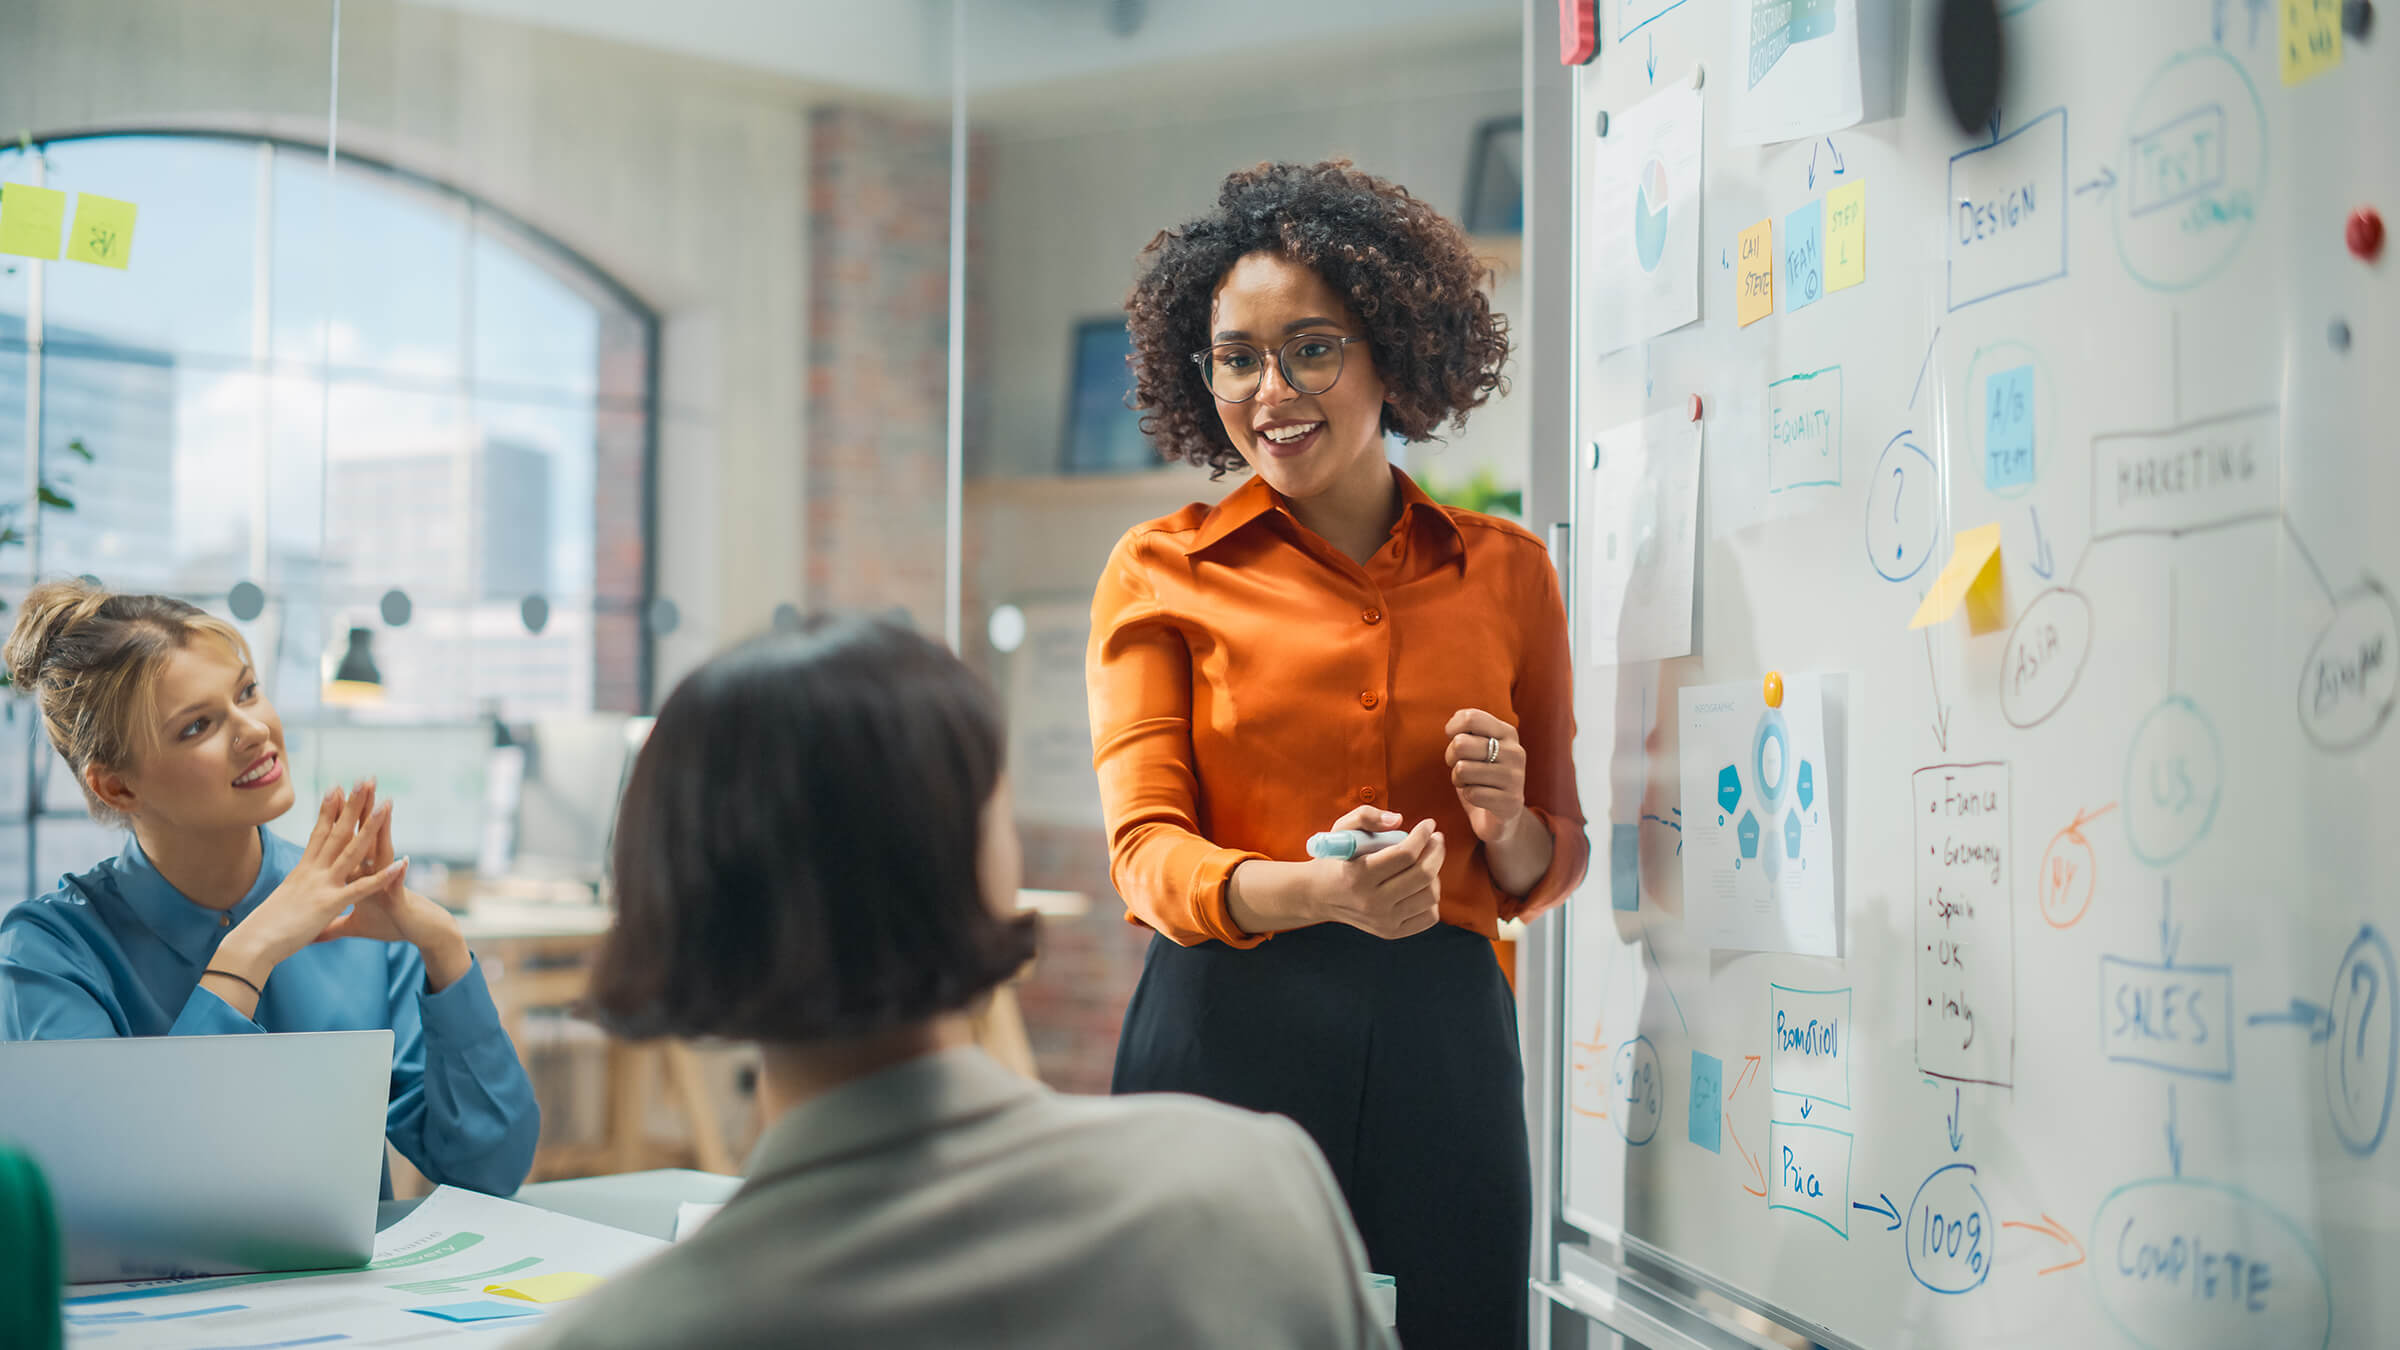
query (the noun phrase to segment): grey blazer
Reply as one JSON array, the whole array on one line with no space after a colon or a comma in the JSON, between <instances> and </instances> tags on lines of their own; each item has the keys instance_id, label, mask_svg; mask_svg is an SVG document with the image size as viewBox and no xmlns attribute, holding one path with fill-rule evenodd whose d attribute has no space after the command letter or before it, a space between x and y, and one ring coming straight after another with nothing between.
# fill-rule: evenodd
<instances>
[{"instance_id":1,"label":"grey blazer","mask_svg":"<svg viewBox=\"0 0 2400 1350\"><path fill-rule=\"evenodd\" d=\"M516 1347L739 1347L961 1350L1009 1347L1285 1350L1389 1350L1395 1344L1369 1308L1362 1246L1325 1163L1309 1138L1290 1121L1180 1095L1097 1098L1055 1094L968 1046L924 1057L867 1077L794 1109L767 1130L748 1163L746 1182L701 1232L551 1315Z\"/></svg>"}]
</instances>

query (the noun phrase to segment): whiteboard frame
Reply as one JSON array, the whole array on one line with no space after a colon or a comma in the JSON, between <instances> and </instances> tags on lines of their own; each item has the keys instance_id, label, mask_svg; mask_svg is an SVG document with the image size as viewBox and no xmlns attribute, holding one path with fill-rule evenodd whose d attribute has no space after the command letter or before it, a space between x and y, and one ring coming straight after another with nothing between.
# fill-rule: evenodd
<instances>
[{"instance_id":1,"label":"whiteboard frame","mask_svg":"<svg viewBox=\"0 0 2400 1350\"><path fill-rule=\"evenodd\" d=\"M1554 1345L1604 1344L1592 1330L1626 1337L1654 1350L1780 1350L1665 1281L1679 1281L1834 1350L1865 1350L1858 1343L1752 1295L1566 1203L1564 1062L1567 940L1564 906L1529 924L1518 948L1517 1001L1531 1159L1533 1242L1529 1312L1532 1350L1551 1350ZM1526 519L1548 542L1572 631L1576 494L1573 474L1579 359L1573 299L1574 205L1578 195L1576 141L1585 119L1574 68L1560 63L1556 6L1548 0L1523 0L1525 157L1525 308L1515 326L1525 338L1520 376L1531 403ZM1597 859L1570 905L1600 903L1588 878L1609 875L1605 859ZM1544 288L1529 282L1540 277L1566 278L1568 284ZM1582 752L1595 753L1590 728Z\"/></svg>"}]
</instances>

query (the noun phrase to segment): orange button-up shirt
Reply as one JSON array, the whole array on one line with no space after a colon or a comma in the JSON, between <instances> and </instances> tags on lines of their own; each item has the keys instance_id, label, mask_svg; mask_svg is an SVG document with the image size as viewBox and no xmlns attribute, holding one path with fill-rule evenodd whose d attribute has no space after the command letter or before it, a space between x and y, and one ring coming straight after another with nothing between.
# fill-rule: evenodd
<instances>
[{"instance_id":1,"label":"orange button-up shirt","mask_svg":"<svg viewBox=\"0 0 2400 1350\"><path fill-rule=\"evenodd\" d=\"M1186 946L1211 938L1244 948L1264 940L1232 922L1225 897L1232 870L1249 859L1304 860L1307 837L1363 803L1399 813L1410 826L1430 815L1448 842L1439 904L1443 921L1493 937L1500 919L1529 915L1562 901L1583 877L1589 851L1571 757L1573 730L1569 636L1559 586L1545 547L1520 526L1436 503L1395 469L1404 507L1385 544L1363 567L1299 524L1280 495L1255 476L1213 507L1197 504L1130 530L1116 546L1096 589L1086 671L1097 771L1111 842L1113 880L1134 920ZM1445 764L1448 721L1464 708L1481 708L1517 728L1527 753L1526 801L1556 841L1550 868L1526 897L1507 896L1496 887Z\"/></svg>"}]
</instances>

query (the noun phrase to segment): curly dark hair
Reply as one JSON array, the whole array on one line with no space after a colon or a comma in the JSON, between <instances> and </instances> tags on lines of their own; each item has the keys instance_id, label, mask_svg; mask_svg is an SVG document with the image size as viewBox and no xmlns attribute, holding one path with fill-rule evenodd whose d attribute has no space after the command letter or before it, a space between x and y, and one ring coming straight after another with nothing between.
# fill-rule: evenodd
<instances>
[{"instance_id":1,"label":"curly dark hair","mask_svg":"<svg viewBox=\"0 0 2400 1350\"><path fill-rule=\"evenodd\" d=\"M1229 270L1244 256L1265 252L1315 271L1364 323L1373 361L1388 390L1382 429L1411 441L1430 439L1444 419L1462 429L1470 411L1506 389L1507 320L1493 312L1482 286L1489 272L1460 228L1394 183L1354 169L1347 159L1309 164L1263 163L1225 178L1214 212L1160 233L1143 249L1139 276L1125 303L1133 348L1134 404L1162 456L1214 469L1216 477L1247 465L1222 428L1215 403L1189 355L1207 348L1214 291Z\"/></svg>"}]
</instances>

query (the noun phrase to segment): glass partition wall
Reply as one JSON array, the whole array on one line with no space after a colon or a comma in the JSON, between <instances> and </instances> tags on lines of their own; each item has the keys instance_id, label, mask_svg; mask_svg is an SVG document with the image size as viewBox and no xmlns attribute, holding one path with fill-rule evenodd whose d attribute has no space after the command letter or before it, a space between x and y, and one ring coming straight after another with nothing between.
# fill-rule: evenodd
<instances>
[{"instance_id":1,"label":"glass partition wall","mask_svg":"<svg viewBox=\"0 0 2400 1350\"><path fill-rule=\"evenodd\" d=\"M1093 586L1113 544L1130 526L1230 492L1243 478L1160 462L1127 404L1125 302L1140 250L1158 233L1210 208L1227 173L1263 162L1347 158L1467 225L1498 275L1493 301L1504 314L1519 302L1521 5L1512 0L1329 0L1313 5L993 2L967 4L958 18L970 185L966 204L963 655L992 677L1010 713L1011 762L1030 885L1068 893L1045 927L1044 955L1022 989L1029 1031L1046 1076L1059 1087L1105 1091L1124 1003L1139 972L1146 933L1127 925L1109 879L1084 696L1084 656ZM1522 500L1526 460L1524 407L1500 397L1444 442L1392 446L1392 457L1438 498L1511 514Z\"/></svg>"},{"instance_id":2,"label":"glass partition wall","mask_svg":"<svg viewBox=\"0 0 2400 1350\"><path fill-rule=\"evenodd\" d=\"M470 876L595 881L637 720L708 652L813 608L877 608L945 633L1002 694L1033 901L1051 909L1043 958L1020 986L1036 1058L1057 1086L1101 1089L1142 943L1109 887L1083 695L1082 660L1093 580L1125 528L1238 485L1157 461L1127 407L1123 301L1144 243L1209 206L1226 172L1262 161L1347 157L1467 224L1496 268L1495 306L1518 305L1521 6L1513 0L1354 0L1173 6L1149 0L725 0L705 6L591 6L567 0L15 0L0 17L12 78L0 82L0 182L60 194L59 259L0 255L0 600L59 575L179 595L235 621L254 646L304 788L373 769L402 801L401 848ZM0 699L0 906L116 851L19 697ZM1392 447L1395 459L1438 497L1508 514L1525 482L1525 410L1502 397L1446 442ZM70 251L74 229L119 228L115 258Z\"/></svg>"}]
</instances>

